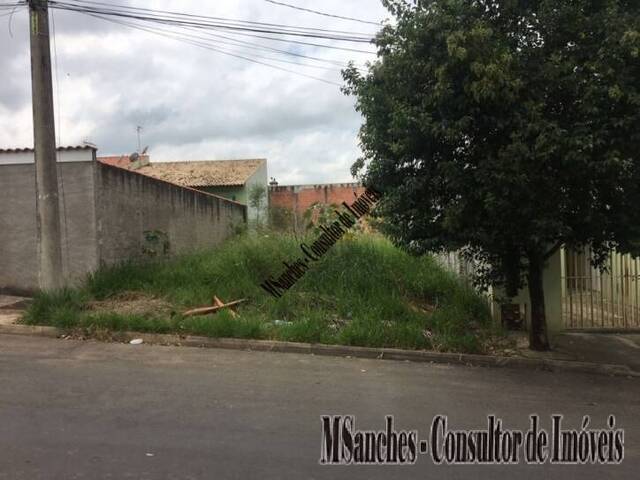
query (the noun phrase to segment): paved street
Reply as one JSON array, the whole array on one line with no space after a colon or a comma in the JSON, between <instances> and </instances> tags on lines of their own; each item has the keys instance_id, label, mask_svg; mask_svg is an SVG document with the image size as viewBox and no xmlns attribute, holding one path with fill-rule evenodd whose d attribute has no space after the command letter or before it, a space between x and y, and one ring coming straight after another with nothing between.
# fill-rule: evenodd
<instances>
[{"instance_id":1,"label":"paved street","mask_svg":"<svg viewBox=\"0 0 640 480\"><path fill-rule=\"evenodd\" d=\"M640 380L507 369L479 368L301 355L100 343L0 335L0 479L106 479L391 478L555 478L570 479L635 478L640 467ZM527 430L529 414L540 414L544 428L550 428L550 414L563 412L566 427L579 428L583 414L591 415L593 428L603 428L608 414L616 414L617 426L625 429L625 459L620 466L589 465L435 466L429 455L420 455L415 466L320 466L321 414L355 414L358 429L383 430L385 414L394 414L397 429L417 429L421 438L428 437L432 418L438 414L447 414L451 429L486 427L486 415L493 413L502 418L507 428Z\"/></svg>"}]
</instances>

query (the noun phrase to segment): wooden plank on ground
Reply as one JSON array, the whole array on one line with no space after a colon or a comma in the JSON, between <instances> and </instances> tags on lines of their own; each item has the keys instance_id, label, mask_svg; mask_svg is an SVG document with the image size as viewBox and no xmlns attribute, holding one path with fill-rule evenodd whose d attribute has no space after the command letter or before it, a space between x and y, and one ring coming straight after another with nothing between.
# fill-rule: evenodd
<instances>
[{"instance_id":1,"label":"wooden plank on ground","mask_svg":"<svg viewBox=\"0 0 640 480\"><path fill-rule=\"evenodd\" d=\"M234 301L228 303L224 303L220 302L221 304L208 307L202 307L186 311L182 315L186 316L205 315L210 313L214 313L222 309L227 308L233 307L237 305L246 301L246 299L242 299Z\"/></svg>"}]
</instances>

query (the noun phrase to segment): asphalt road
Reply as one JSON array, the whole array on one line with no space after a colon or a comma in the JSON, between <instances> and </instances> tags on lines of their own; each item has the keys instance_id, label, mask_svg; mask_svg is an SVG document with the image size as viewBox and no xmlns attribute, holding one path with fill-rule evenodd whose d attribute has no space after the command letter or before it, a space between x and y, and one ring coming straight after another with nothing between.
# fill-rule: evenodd
<instances>
[{"instance_id":1,"label":"asphalt road","mask_svg":"<svg viewBox=\"0 0 640 480\"><path fill-rule=\"evenodd\" d=\"M422 478L556 478L569 479L636 478L640 465L640 380L507 369L480 368L302 355L99 343L0 335L0 479L201 479ZM590 415L593 428L602 428L609 414L616 414L616 427L624 428L624 461L618 465L469 465L436 466L429 455L419 455L414 466L320 466L321 414L355 414L357 428L383 430L385 415L394 414L397 429L418 430L419 438L428 438L433 416L445 414L452 429L486 427L488 413L499 416L507 428L527 430L530 414L540 414L544 428L550 429L550 414L563 413L566 427L579 428L583 415Z\"/></svg>"}]
</instances>

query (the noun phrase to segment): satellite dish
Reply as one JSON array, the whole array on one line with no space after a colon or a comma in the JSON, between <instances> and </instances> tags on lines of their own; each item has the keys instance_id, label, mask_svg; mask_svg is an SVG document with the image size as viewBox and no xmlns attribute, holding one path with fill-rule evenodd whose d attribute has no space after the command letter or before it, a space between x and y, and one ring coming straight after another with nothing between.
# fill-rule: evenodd
<instances>
[{"instance_id":1,"label":"satellite dish","mask_svg":"<svg viewBox=\"0 0 640 480\"><path fill-rule=\"evenodd\" d=\"M138 160L139 158L139 154L136 152L135 152L130 155L129 154L129 158L130 162L134 162Z\"/></svg>"},{"instance_id":2,"label":"satellite dish","mask_svg":"<svg viewBox=\"0 0 640 480\"><path fill-rule=\"evenodd\" d=\"M141 155L143 155L147 153L149 146L145 146L141 153Z\"/></svg>"}]
</instances>

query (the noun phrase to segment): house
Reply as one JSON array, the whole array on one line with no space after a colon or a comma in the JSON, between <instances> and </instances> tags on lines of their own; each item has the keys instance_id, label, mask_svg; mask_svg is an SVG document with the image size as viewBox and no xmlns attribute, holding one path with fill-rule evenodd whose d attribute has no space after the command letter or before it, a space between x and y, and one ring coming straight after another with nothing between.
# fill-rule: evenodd
<instances>
[{"instance_id":1,"label":"house","mask_svg":"<svg viewBox=\"0 0 640 480\"><path fill-rule=\"evenodd\" d=\"M95 147L84 145L58 148L57 164L63 276L68 283L75 284L103 264L113 264L137 257L169 253L178 253L215 246L231 236L238 226L246 223L246 206L221 197L151 177L132 170L97 161ZM17 149L0 149L0 291L29 293L38 288L39 276L36 212L34 149ZM162 237L161 248L152 240L156 237Z\"/></svg>"},{"instance_id":2,"label":"house","mask_svg":"<svg viewBox=\"0 0 640 480\"><path fill-rule=\"evenodd\" d=\"M226 198L248 206L247 213L249 220L264 219L268 205L267 184L267 159L226 160L186 161L158 162L150 162L148 155L140 155L131 159L127 156L97 157L99 161L123 168L134 170L139 173L179 185L199 190ZM260 210L250 205L250 191L257 185L264 187L264 198Z\"/></svg>"}]
</instances>

